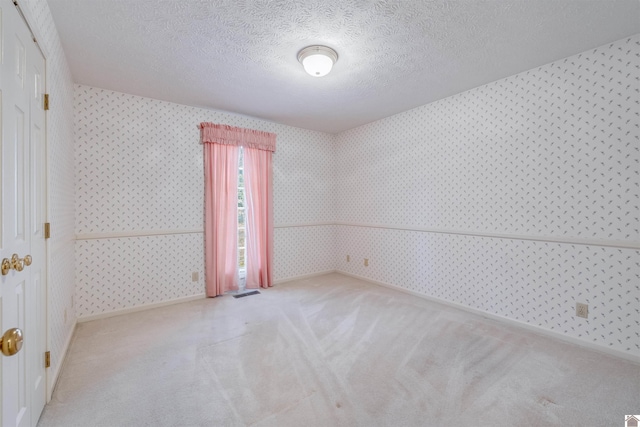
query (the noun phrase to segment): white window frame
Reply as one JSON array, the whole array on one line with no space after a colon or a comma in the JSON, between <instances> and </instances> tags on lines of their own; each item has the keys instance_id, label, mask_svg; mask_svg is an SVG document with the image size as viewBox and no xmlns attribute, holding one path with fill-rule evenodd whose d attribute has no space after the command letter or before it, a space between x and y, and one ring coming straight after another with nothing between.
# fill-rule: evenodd
<instances>
[{"instance_id":1,"label":"white window frame","mask_svg":"<svg viewBox=\"0 0 640 427\"><path fill-rule=\"evenodd\" d=\"M246 212L246 195L244 181L245 177L244 172L244 152L243 147L239 147L238 166L238 196L237 219L238 219L237 228L238 256L238 268L239 276L242 281L246 278L246 219L247 221ZM240 246L241 240L240 241L241 232L244 232L243 246ZM241 213L244 221L244 225L240 223ZM239 181L242 175L242 183ZM243 263L245 265L241 265L241 258Z\"/></svg>"}]
</instances>

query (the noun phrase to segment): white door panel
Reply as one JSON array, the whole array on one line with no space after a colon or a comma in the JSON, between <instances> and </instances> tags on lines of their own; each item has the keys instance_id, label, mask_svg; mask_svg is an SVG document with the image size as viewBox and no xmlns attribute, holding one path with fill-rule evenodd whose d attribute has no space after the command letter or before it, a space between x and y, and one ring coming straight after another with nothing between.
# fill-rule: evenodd
<instances>
[{"instance_id":1,"label":"white door panel","mask_svg":"<svg viewBox=\"0 0 640 427\"><path fill-rule=\"evenodd\" d=\"M46 347L46 254L43 231L46 209L45 115L42 100L44 90L45 62L29 30L12 1L0 0L0 123L2 146L0 153L0 191L0 258L11 258L14 253L23 260L27 254L32 256L31 266L21 263L23 270L11 269L0 277L0 335L12 328L19 328L23 334L23 347L17 354L10 356L0 355L0 418L2 427L33 426L37 423L46 399L46 377L43 358Z\"/></svg>"},{"instance_id":2,"label":"white door panel","mask_svg":"<svg viewBox=\"0 0 640 427\"><path fill-rule=\"evenodd\" d=\"M27 380L30 395L31 425L36 425L46 401L46 374L44 360L44 355L46 348L46 270L46 255L44 229L46 203L45 118L43 97L44 91L45 61L35 43L30 43L27 58L27 74L30 124L29 145L30 150L28 179L30 186L28 193L30 210L29 215L30 253L33 262L30 266L31 282L26 294L28 311L26 317L31 320L26 329L35 350L29 352L29 366Z\"/></svg>"}]
</instances>

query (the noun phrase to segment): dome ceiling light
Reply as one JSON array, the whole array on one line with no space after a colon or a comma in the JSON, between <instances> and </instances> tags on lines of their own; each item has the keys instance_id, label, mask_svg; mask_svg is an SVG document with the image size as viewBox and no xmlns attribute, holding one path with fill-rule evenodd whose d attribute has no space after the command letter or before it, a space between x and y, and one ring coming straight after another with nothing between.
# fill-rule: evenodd
<instances>
[{"instance_id":1,"label":"dome ceiling light","mask_svg":"<svg viewBox=\"0 0 640 427\"><path fill-rule=\"evenodd\" d=\"M298 60L303 66L306 72L312 76L317 77L321 77L327 75L331 70L338 58L337 52L329 47L318 45L314 45L303 48L298 54Z\"/></svg>"}]
</instances>

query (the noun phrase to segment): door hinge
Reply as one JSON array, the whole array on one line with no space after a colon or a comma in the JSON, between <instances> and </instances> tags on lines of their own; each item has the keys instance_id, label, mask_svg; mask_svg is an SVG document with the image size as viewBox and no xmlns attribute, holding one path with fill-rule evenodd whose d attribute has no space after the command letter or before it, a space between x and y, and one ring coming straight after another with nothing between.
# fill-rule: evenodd
<instances>
[{"instance_id":1,"label":"door hinge","mask_svg":"<svg viewBox=\"0 0 640 427\"><path fill-rule=\"evenodd\" d=\"M50 351L46 351L45 354L45 368L49 368L51 364Z\"/></svg>"},{"instance_id":2,"label":"door hinge","mask_svg":"<svg viewBox=\"0 0 640 427\"><path fill-rule=\"evenodd\" d=\"M48 223L44 223L44 237L45 239L49 239L51 235L50 224L50 223L46 222Z\"/></svg>"},{"instance_id":3,"label":"door hinge","mask_svg":"<svg viewBox=\"0 0 640 427\"><path fill-rule=\"evenodd\" d=\"M44 111L49 110L49 94L44 94Z\"/></svg>"}]
</instances>

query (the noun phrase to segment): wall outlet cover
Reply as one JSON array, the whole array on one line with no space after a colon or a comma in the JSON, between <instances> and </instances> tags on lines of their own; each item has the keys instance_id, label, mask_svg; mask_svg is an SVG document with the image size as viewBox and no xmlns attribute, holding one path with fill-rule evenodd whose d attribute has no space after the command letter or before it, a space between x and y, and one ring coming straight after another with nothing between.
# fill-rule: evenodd
<instances>
[{"instance_id":1,"label":"wall outlet cover","mask_svg":"<svg viewBox=\"0 0 640 427\"><path fill-rule=\"evenodd\" d=\"M577 317L588 318L588 305L583 303L576 303L576 315Z\"/></svg>"}]
</instances>

